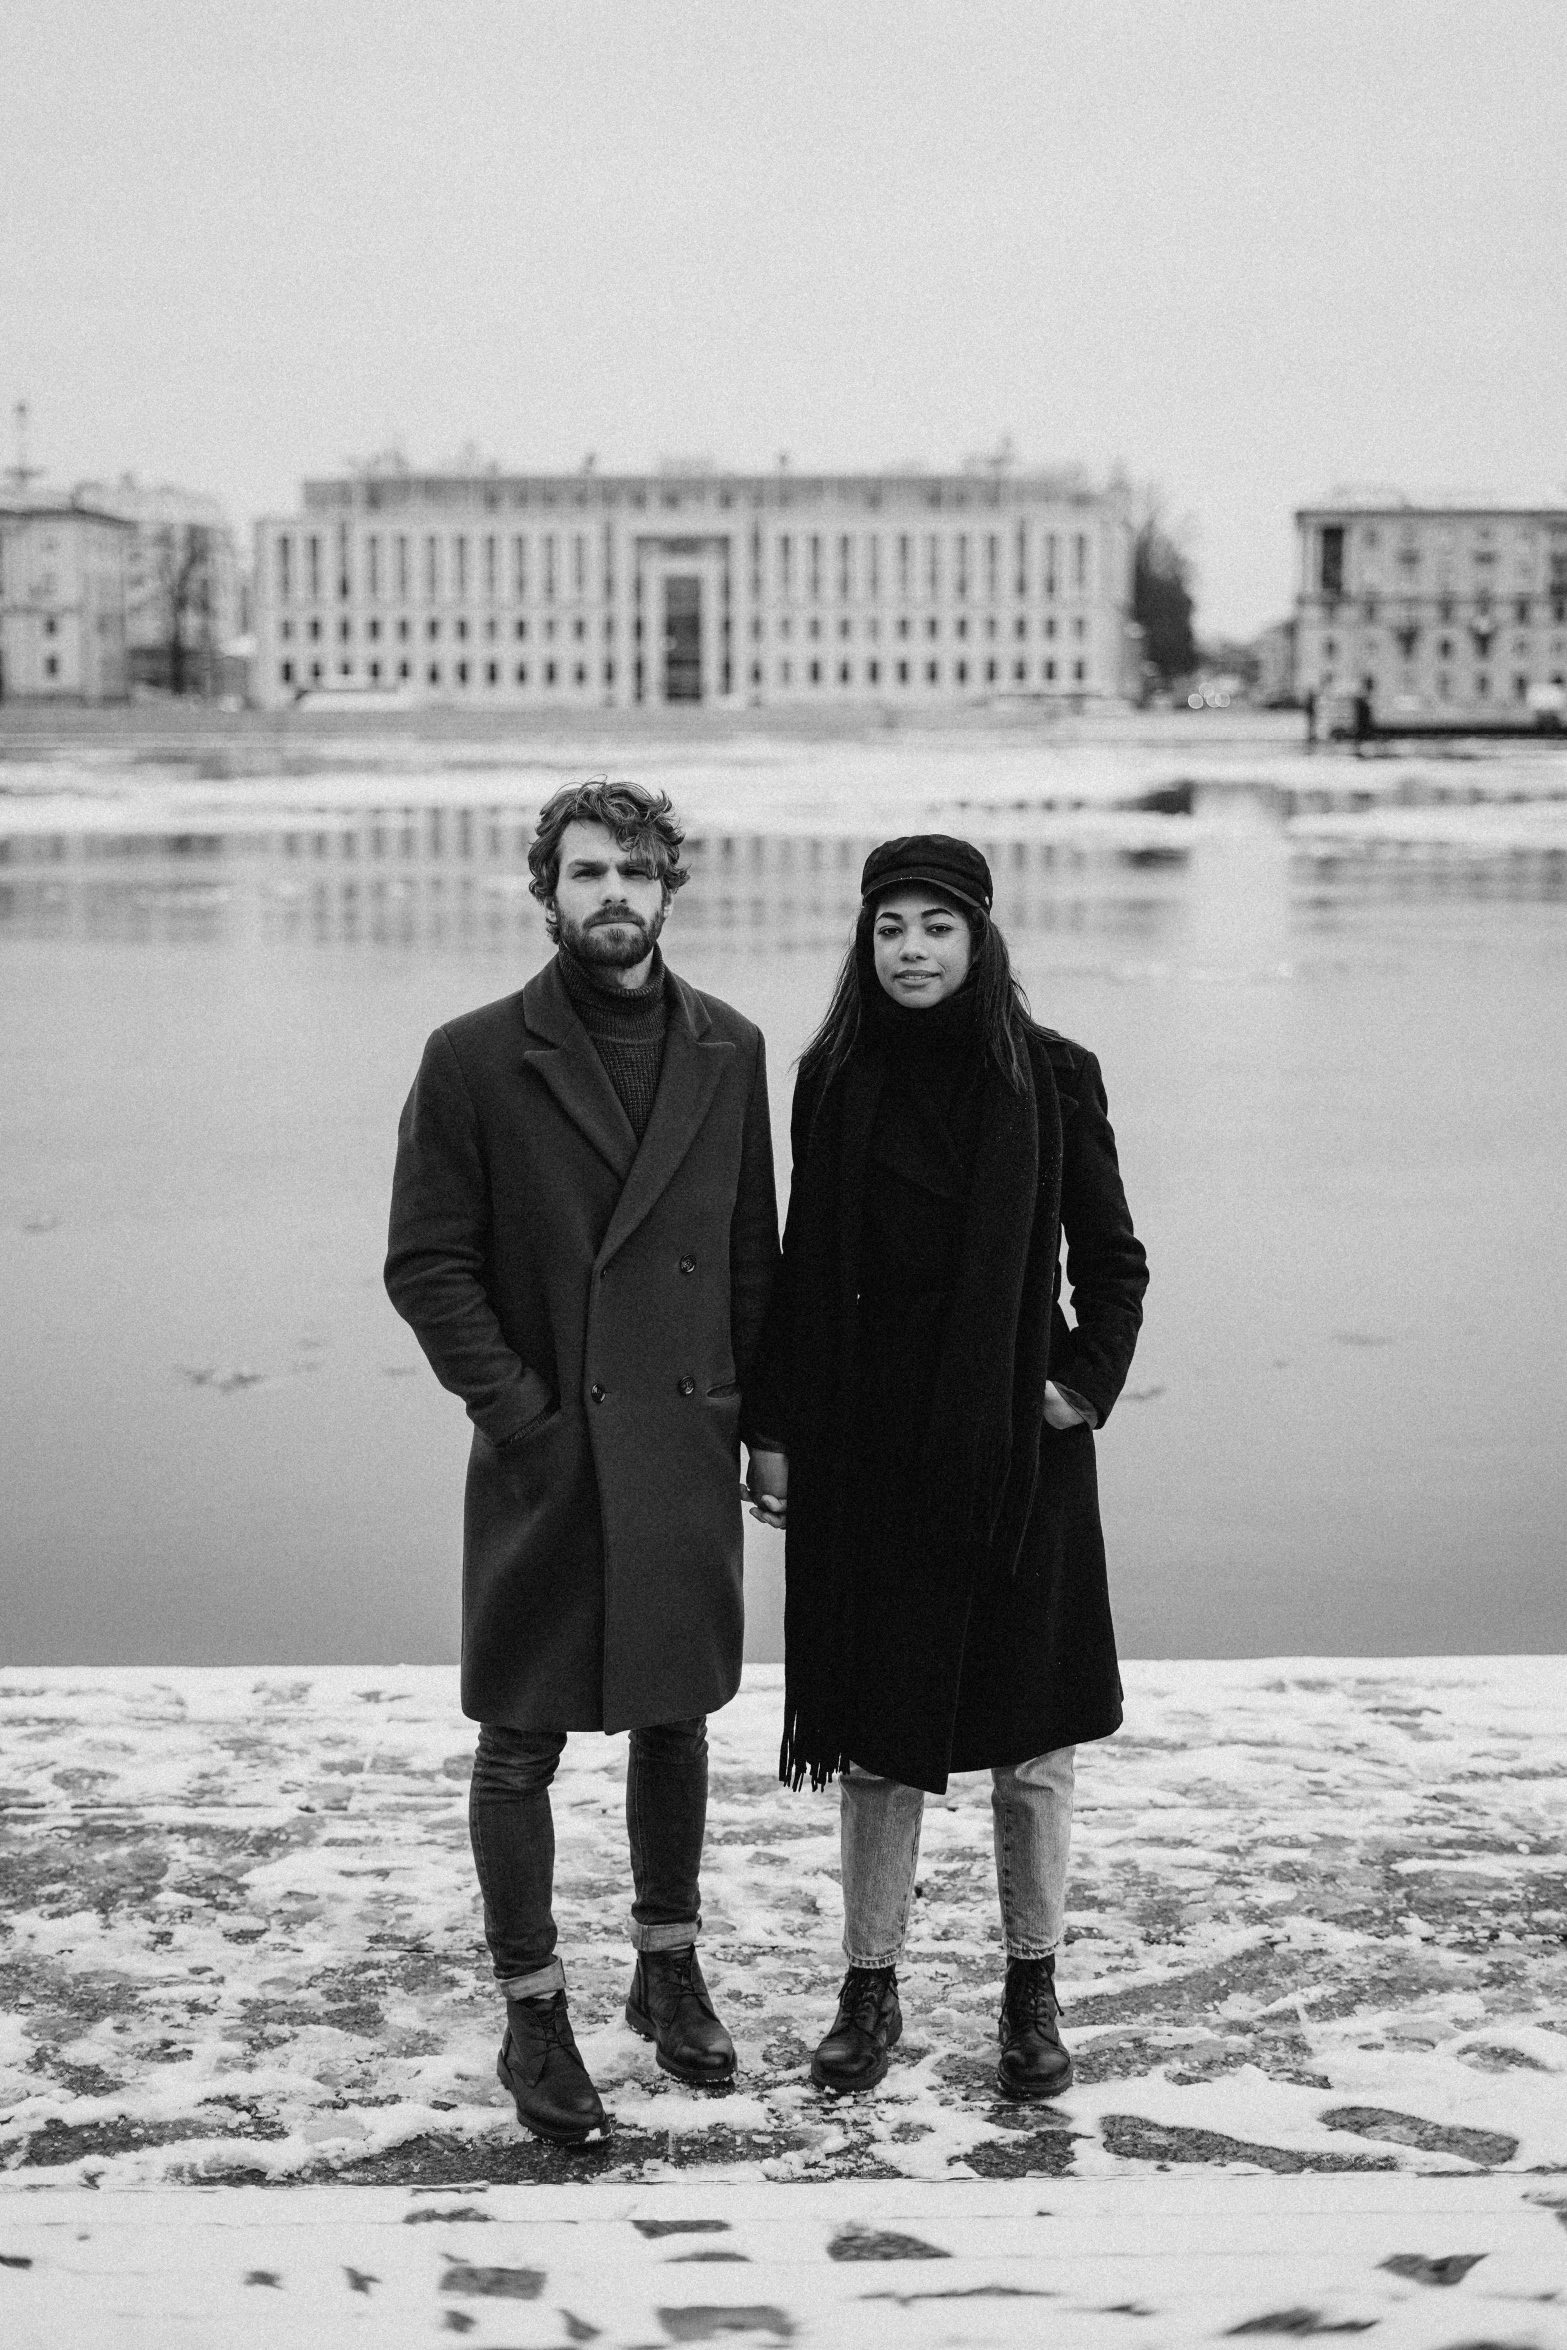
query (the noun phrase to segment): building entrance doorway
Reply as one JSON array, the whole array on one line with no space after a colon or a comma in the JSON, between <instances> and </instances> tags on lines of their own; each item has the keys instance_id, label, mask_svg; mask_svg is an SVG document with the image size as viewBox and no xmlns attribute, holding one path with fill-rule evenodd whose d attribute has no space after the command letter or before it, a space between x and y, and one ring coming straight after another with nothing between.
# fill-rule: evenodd
<instances>
[{"instance_id":1,"label":"building entrance doorway","mask_svg":"<svg viewBox=\"0 0 1567 2350\"><path fill-rule=\"evenodd\" d=\"M664 578L664 701L669 702L701 702L703 695L701 644L701 579L699 574L671 574Z\"/></svg>"}]
</instances>

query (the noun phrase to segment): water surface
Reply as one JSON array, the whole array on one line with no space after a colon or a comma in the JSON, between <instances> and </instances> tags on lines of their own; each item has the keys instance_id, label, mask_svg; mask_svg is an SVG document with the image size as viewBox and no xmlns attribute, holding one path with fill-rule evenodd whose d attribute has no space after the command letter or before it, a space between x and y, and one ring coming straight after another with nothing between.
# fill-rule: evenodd
<instances>
[{"instance_id":1,"label":"water surface","mask_svg":"<svg viewBox=\"0 0 1567 2350\"><path fill-rule=\"evenodd\" d=\"M1038 1014L1099 1054L1152 1280L1143 1346L1099 1454L1119 1637L1130 1655L1563 1649L1567 1124L1567 897L1551 863L1313 856L1292 845L1266 803L1239 794L1163 826L987 821L1001 919ZM12 1662L426 1662L455 1655L464 1419L383 1297L380 1270L397 1113L431 1026L518 986L549 951L523 866L537 784L487 775L471 807L397 791L395 806L212 818L185 833L125 826L0 839L0 995L4 998L0 1229L5 1299L4 1652ZM827 998L869 839L776 833L760 810L753 829L702 832L664 943L675 967L756 1017L767 1034L783 1189L791 1062ZM779 1653L781 1543L748 1526L750 1654Z\"/></svg>"}]
</instances>

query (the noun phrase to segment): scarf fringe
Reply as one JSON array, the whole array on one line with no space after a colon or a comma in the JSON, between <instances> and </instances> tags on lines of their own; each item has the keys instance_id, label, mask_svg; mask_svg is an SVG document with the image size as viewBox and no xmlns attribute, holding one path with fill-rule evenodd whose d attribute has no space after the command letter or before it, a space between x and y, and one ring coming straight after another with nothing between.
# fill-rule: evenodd
<instances>
[{"instance_id":1,"label":"scarf fringe","mask_svg":"<svg viewBox=\"0 0 1567 2350\"><path fill-rule=\"evenodd\" d=\"M847 1776L851 1761L848 1751L840 1749L829 1759L803 1751L799 1706L797 1701L788 1701L780 1750L779 1779L793 1791L798 1793L808 1775L812 1792L818 1792L826 1788L836 1776Z\"/></svg>"}]
</instances>

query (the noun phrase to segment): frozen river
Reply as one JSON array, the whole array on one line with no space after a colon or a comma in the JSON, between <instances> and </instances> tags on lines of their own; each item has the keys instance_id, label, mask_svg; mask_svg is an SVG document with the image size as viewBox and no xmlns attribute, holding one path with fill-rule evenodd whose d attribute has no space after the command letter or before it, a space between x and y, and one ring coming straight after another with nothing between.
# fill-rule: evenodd
<instances>
[{"instance_id":1,"label":"frozen river","mask_svg":"<svg viewBox=\"0 0 1567 2350\"><path fill-rule=\"evenodd\" d=\"M1197 792L1194 814L1111 812L1101 770L1084 808L1048 808L1004 780L965 810L950 773L903 768L858 791L852 752L800 753L786 791L709 772L674 777L691 812L695 874L665 933L671 962L760 1021L769 1039L776 1135L785 1147L791 1062L825 1002L871 839L919 825L971 831L993 856L1000 918L1038 1014L1099 1053L1152 1279L1143 1346L1099 1454L1119 1636L1132 1656L1563 1649L1567 1294L1567 894L1561 853L1499 854L1482 810L1431 853L1389 855L1292 833L1266 792ZM383 1297L380 1264L397 1112L432 1025L519 985L548 952L522 857L533 810L556 776L537 766L238 784L181 799L95 774L95 802L43 790L0 801L0 1253L4 1287L3 1648L11 1663L439 1663L455 1654L464 1422ZM750 1654L779 1654L781 1543L748 1524Z\"/></svg>"}]
</instances>

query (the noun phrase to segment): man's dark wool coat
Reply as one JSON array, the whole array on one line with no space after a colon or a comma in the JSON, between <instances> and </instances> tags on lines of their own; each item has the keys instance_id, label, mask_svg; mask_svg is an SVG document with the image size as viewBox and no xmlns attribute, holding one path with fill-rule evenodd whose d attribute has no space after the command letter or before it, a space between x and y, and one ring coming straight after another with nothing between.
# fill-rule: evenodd
<instances>
[{"instance_id":1,"label":"man's dark wool coat","mask_svg":"<svg viewBox=\"0 0 1567 2350\"><path fill-rule=\"evenodd\" d=\"M915 1287L874 1300L860 1256L867 1188L887 1177L867 1156L888 1071L875 1055L858 1053L831 1088L802 1072L792 1113L794 1172L781 1271L752 1396L758 1424L789 1449L784 1777L820 1781L848 1763L939 1793L951 1772L1005 1765L1114 1732L1123 1716L1090 1426L1055 1432L1043 1418L1047 1377L1088 1400L1103 1427L1122 1388L1136 1346L1148 1269L1126 1205L1099 1067L1090 1051L1037 1027L1028 1036L1028 1084L1020 1096L989 1075L946 1333L929 1327ZM979 1536L962 1519L975 1462L988 1466L997 1506ZM1062 1309L1060 1251L1064 1235L1073 1318ZM905 1026L939 1018L935 1011L898 1015Z\"/></svg>"},{"instance_id":2,"label":"man's dark wool coat","mask_svg":"<svg viewBox=\"0 0 1567 2350\"><path fill-rule=\"evenodd\" d=\"M447 1023L430 1037L400 1124L385 1283L443 1384L463 1399L474 1425L466 1488L461 1701L469 1717L520 1728L620 1730L705 1715L734 1695L742 1665L741 1387L762 1326L779 1247L763 1039L752 1022L669 974L667 1034L657 1095L640 1145L553 961L516 994Z\"/></svg>"}]
</instances>

